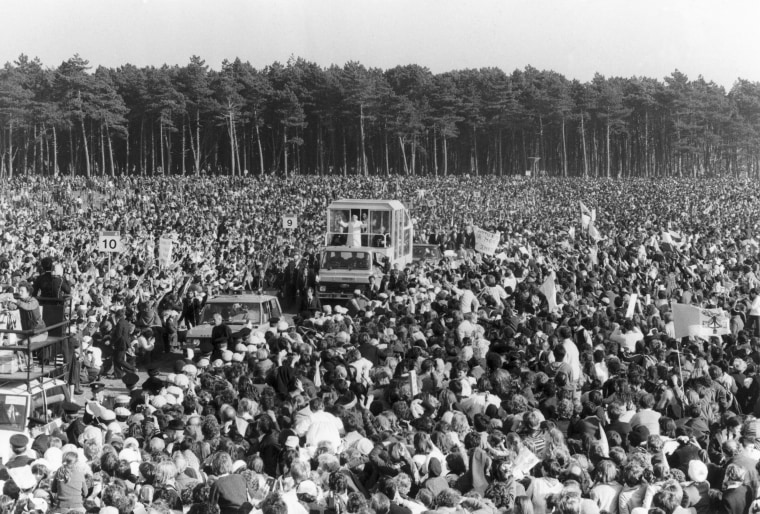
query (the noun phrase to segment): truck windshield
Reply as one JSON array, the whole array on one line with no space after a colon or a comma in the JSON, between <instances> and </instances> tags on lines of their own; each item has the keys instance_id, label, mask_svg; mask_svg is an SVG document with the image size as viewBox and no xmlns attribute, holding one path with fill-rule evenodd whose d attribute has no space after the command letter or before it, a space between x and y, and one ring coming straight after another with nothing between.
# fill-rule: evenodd
<instances>
[{"instance_id":1,"label":"truck windshield","mask_svg":"<svg viewBox=\"0 0 760 514\"><path fill-rule=\"evenodd\" d=\"M336 269L359 270L370 270L370 254L367 252L345 251L329 251L324 253L323 257L322 268L327 270Z\"/></svg>"},{"instance_id":2,"label":"truck windshield","mask_svg":"<svg viewBox=\"0 0 760 514\"><path fill-rule=\"evenodd\" d=\"M7 429L22 430L26 427L27 417L27 406L26 397L19 395L6 395L0 394L0 427Z\"/></svg>"},{"instance_id":3,"label":"truck windshield","mask_svg":"<svg viewBox=\"0 0 760 514\"><path fill-rule=\"evenodd\" d=\"M204 323L213 323L213 317L216 312L220 313L224 322L241 323L252 322L252 324L257 325L261 323L261 311L260 304L256 303L208 303L204 309L203 318Z\"/></svg>"}]
</instances>

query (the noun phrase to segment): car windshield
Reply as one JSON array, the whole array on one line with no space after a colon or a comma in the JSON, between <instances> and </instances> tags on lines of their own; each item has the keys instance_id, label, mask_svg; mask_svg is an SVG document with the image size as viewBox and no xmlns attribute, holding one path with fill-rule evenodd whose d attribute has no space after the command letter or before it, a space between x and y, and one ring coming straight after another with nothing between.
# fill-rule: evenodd
<instances>
[{"instance_id":1,"label":"car windshield","mask_svg":"<svg viewBox=\"0 0 760 514\"><path fill-rule=\"evenodd\" d=\"M416 258L437 258L440 254L440 250L435 246L413 246L413 256Z\"/></svg>"},{"instance_id":2,"label":"car windshield","mask_svg":"<svg viewBox=\"0 0 760 514\"><path fill-rule=\"evenodd\" d=\"M0 427L21 430L25 428L27 420L27 406L26 397L19 395L6 395L0 394Z\"/></svg>"},{"instance_id":3,"label":"car windshield","mask_svg":"<svg viewBox=\"0 0 760 514\"><path fill-rule=\"evenodd\" d=\"M31 417L40 422L47 422L53 419L62 417L63 413L62 407L67 398L65 389L66 385L57 385L45 391L46 401L43 400L42 393L33 395L32 400L32 413Z\"/></svg>"},{"instance_id":4,"label":"car windshield","mask_svg":"<svg viewBox=\"0 0 760 514\"><path fill-rule=\"evenodd\" d=\"M247 303L238 302L234 303L209 303L204 310L203 318L203 322L208 323L213 323L214 314L219 313L222 315L222 319L226 322L237 323L244 323L251 322L256 325L261 323L261 305L258 303Z\"/></svg>"},{"instance_id":5,"label":"car windshield","mask_svg":"<svg viewBox=\"0 0 760 514\"><path fill-rule=\"evenodd\" d=\"M323 257L322 268L329 270L334 269L365 270L370 269L370 260L368 252L344 251L327 251Z\"/></svg>"}]
</instances>

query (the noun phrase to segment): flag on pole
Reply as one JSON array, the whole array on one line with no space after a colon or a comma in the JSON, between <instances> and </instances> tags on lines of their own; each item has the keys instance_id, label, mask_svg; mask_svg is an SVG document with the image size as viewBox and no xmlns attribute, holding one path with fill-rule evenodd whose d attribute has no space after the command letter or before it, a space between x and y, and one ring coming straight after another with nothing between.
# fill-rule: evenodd
<instances>
[{"instance_id":1,"label":"flag on pole","mask_svg":"<svg viewBox=\"0 0 760 514\"><path fill-rule=\"evenodd\" d=\"M589 236L596 241L600 241L602 238L601 234L599 232L593 224L589 226Z\"/></svg>"},{"instance_id":2,"label":"flag on pole","mask_svg":"<svg viewBox=\"0 0 760 514\"><path fill-rule=\"evenodd\" d=\"M677 232L671 230L667 230L662 232L662 239L663 243L669 244L674 247L679 248L685 243L685 238Z\"/></svg>"},{"instance_id":3,"label":"flag on pole","mask_svg":"<svg viewBox=\"0 0 760 514\"><path fill-rule=\"evenodd\" d=\"M546 296L548 302L549 312L556 310L558 307L556 302L556 298L557 292L555 282L555 273L553 270L540 287L540 291Z\"/></svg>"},{"instance_id":4,"label":"flag on pole","mask_svg":"<svg viewBox=\"0 0 760 514\"><path fill-rule=\"evenodd\" d=\"M676 303L672 304L673 314L673 318L676 338L680 338L690 336L697 336L706 339L713 336L720 336L730 333L729 318L726 312L721 309L704 309L694 306Z\"/></svg>"},{"instance_id":5,"label":"flag on pole","mask_svg":"<svg viewBox=\"0 0 760 514\"><path fill-rule=\"evenodd\" d=\"M589 209L582 201L579 201L581 212L581 222L583 230L588 230L591 223L593 223L596 217L595 209L593 210Z\"/></svg>"}]
</instances>

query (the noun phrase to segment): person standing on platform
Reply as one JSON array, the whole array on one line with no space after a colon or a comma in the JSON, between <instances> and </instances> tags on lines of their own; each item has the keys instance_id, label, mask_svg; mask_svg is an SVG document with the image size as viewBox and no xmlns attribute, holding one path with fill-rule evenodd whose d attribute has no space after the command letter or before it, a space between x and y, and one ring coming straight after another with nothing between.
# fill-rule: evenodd
<instances>
[{"instance_id":1,"label":"person standing on platform","mask_svg":"<svg viewBox=\"0 0 760 514\"><path fill-rule=\"evenodd\" d=\"M361 239L362 229L366 228L366 224L360 221L357 215L352 215L352 218L350 222L346 222L340 221L339 223L341 227L349 229L348 230L347 246L352 247L361 247Z\"/></svg>"}]
</instances>

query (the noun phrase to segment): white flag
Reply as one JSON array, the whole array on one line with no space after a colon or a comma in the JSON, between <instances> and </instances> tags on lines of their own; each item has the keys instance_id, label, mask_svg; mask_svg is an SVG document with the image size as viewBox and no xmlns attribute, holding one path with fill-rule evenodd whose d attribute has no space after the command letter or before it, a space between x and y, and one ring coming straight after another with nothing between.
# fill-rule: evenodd
<instances>
[{"instance_id":1,"label":"white flag","mask_svg":"<svg viewBox=\"0 0 760 514\"><path fill-rule=\"evenodd\" d=\"M552 271L540 287L540 291L546 296L548 302L549 312L555 311L558 307L556 302L556 298L557 292L555 283L554 279L556 274Z\"/></svg>"},{"instance_id":2,"label":"white flag","mask_svg":"<svg viewBox=\"0 0 760 514\"><path fill-rule=\"evenodd\" d=\"M698 307L684 304L675 303L672 305L673 313L673 318L676 338L691 336L696 336L706 339L713 336L725 335L730 333L729 320L728 314L721 309L702 309Z\"/></svg>"},{"instance_id":3,"label":"white flag","mask_svg":"<svg viewBox=\"0 0 760 514\"><path fill-rule=\"evenodd\" d=\"M594 225L590 225L589 228L589 236L596 241L600 241L602 238L601 234L599 232Z\"/></svg>"}]
</instances>

